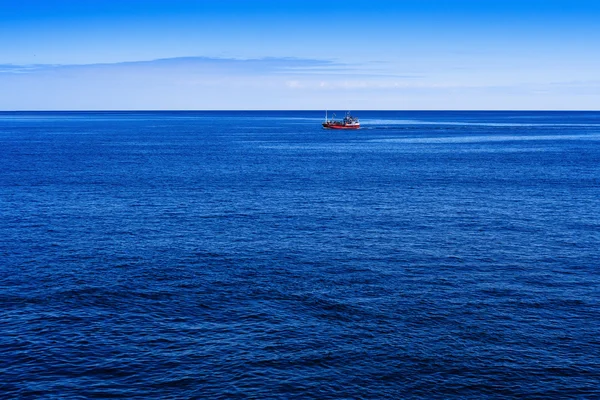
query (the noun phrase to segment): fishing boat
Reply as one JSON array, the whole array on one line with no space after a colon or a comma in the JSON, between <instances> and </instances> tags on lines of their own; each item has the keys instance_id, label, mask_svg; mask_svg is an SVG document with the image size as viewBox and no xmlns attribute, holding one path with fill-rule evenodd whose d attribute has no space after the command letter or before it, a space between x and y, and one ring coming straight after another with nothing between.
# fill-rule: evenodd
<instances>
[{"instance_id":1,"label":"fishing boat","mask_svg":"<svg viewBox=\"0 0 600 400\"><path fill-rule=\"evenodd\" d=\"M327 112L326 110L326 115L325 122L321 125L326 129L360 129L360 123L358 118L351 116L348 111L345 116L342 120L335 120L335 114L333 114L333 119L328 119Z\"/></svg>"}]
</instances>

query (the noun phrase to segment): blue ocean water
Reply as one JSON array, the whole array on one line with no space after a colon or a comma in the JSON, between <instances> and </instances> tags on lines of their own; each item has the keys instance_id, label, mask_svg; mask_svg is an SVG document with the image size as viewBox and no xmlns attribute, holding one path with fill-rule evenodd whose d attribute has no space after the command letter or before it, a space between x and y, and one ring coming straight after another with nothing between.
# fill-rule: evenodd
<instances>
[{"instance_id":1,"label":"blue ocean water","mask_svg":"<svg viewBox=\"0 0 600 400\"><path fill-rule=\"evenodd\" d=\"M600 112L356 112L363 125L359 131L327 131L320 128L324 112L0 112L0 398L113 398L168 399L291 398L340 399L413 398L600 398Z\"/></svg>"}]
</instances>

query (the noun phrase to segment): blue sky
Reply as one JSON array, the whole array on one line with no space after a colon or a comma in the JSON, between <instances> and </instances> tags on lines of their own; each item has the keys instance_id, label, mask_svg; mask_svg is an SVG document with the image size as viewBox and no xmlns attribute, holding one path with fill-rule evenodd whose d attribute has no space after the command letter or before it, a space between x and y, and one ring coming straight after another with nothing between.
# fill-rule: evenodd
<instances>
[{"instance_id":1,"label":"blue sky","mask_svg":"<svg viewBox=\"0 0 600 400\"><path fill-rule=\"evenodd\" d=\"M600 0L398 0L394 1L232 0L129 0L125 1L91 0L4 0L0 2L0 110L161 109L567 109L600 109Z\"/></svg>"}]
</instances>

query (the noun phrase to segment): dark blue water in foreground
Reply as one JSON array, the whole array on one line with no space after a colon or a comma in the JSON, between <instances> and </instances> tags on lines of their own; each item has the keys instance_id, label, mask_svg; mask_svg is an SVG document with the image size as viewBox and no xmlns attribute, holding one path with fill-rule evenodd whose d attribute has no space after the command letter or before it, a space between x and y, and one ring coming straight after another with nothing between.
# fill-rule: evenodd
<instances>
[{"instance_id":1,"label":"dark blue water in foreground","mask_svg":"<svg viewBox=\"0 0 600 400\"><path fill-rule=\"evenodd\" d=\"M369 112L357 112L365 128L351 133L321 130L322 112L0 113L0 397L7 398L283 398L462 398L511 397L536 398L600 398L600 112Z\"/></svg>"}]
</instances>

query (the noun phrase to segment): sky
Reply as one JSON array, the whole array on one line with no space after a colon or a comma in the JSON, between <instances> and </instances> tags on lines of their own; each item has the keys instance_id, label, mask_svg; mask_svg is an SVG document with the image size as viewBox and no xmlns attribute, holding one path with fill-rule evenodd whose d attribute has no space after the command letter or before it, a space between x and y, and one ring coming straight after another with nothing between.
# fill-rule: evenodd
<instances>
[{"instance_id":1,"label":"sky","mask_svg":"<svg viewBox=\"0 0 600 400\"><path fill-rule=\"evenodd\" d=\"M0 0L0 110L326 110L600 110L600 0L269 0Z\"/></svg>"}]
</instances>

